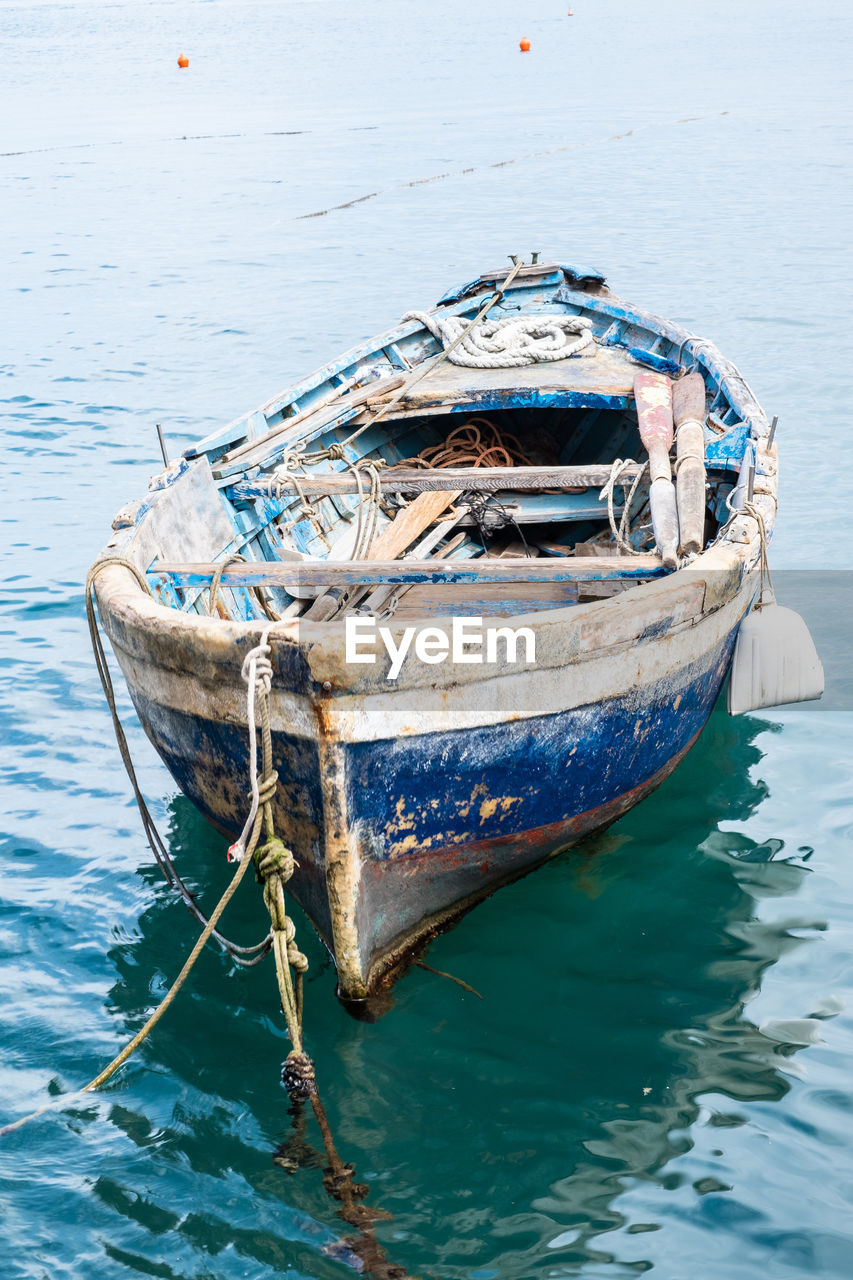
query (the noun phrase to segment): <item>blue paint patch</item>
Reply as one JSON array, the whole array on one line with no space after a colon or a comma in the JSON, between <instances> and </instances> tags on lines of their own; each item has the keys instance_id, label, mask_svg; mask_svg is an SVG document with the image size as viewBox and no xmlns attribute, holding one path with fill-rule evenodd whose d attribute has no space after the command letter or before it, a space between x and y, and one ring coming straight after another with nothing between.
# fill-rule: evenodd
<instances>
[{"instance_id":1,"label":"blue paint patch","mask_svg":"<svg viewBox=\"0 0 853 1280\"><path fill-rule=\"evenodd\" d=\"M132 694L137 713L155 747L181 791L215 827L233 837L239 834L248 812L248 736L245 728L222 720L213 720L155 703L136 691ZM331 927L326 886L323 836L324 818L320 764L316 743L285 733L273 733L273 763L280 780L273 804L276 831L287 842L299 864L290 887L323 936L331 941ZM282 676L283 683L293 678L292 670Z\"/></svg>"},{"instance_id":2,"label":"blue paint patch","mask_svg":"<svg viewBox=\"0 0 853 1280\"><path fill-rule=\"evenodd\" d=\"M706 465L727 468L740 468L750 436L750 424L746 422L738 422L722 435L708 442L705 449Z\"/></svg>"},{"instance_id":3,"label":"blue paint patch","mask_svg":"<svg viewBox=\"0 0 853 1280\"><path fill-rule=\"evenodd\" d=\"M625 410L633 405L633 396L614 393L570 389L541 392L536 387L508 392L500 389L487 389L467 392L464 401L447 403L443 400L435 400L435 405L441 404L449 413L471 413L472 409L482 410L554 408L597 408ZM425 405L431 403L424 400Z\"/></svg>"},{"instance_id":4,"label":"blue paint patch","mask_svg":"<svg viewBox=\"0 0 853 1280\"><path fill-rule=\"evenodd\" d=\"M627 353L632 359L639 363L671 378L676 377L681 371L681 367L678 363L639 347L629 347Z\"/></svg>"},{"instance_id":5,"label":"blue paint patch","mask_svg":"<svg viewBox=\"0 0 853 1280\"><path fill-rule=\"evenodd\" d=\"M501 722L494 726L346 746L347 794L351 817L363 826L366 844L378 860L467 842L503 838L557 823L568 823L582 814L614 802L642 784L680 754L705 724L727 671L734 639L732 634L699 667L683 673L676 690L671 681L603 703L530 719Z\"/></svg>"}]
</instances>

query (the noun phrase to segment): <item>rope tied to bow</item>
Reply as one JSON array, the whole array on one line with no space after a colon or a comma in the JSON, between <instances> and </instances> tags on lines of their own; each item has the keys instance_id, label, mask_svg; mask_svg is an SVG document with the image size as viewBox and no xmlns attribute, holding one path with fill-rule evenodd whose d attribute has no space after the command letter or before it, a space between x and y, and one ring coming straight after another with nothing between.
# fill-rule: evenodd
<instances>
[{"instance_id":1,"label":"rope tied to bow","mask_svg":"<svg viewBox=\"0 0 853 1280\"><path fill-rule=\"evenodd\" d=\"M97 623L94 582L106 567L121 567L131 574L144 594L152 595L145 576L131 560L117 555L100 559L90 570L86 585L86 608L97 668L112 717L117 740L143 819L144 828L159 863L205 926L171 987L145 1023L106 1068L80 1090L55 1097L37 1109L0 1129L0 1138L13 1133L36 1118L65 1106L103 1086L143 1043L177 997L208 940L213 937L223 945L238 963L257 963L269 950L270 938L251 948L237 947L217 932L216 926L238 888L252 860L263 880L273 926L273 941L279 985L289 983L291 966L297 975L288 1025L294 1045L281 1074L295 1106L309 1099L320 1129L329 1165L324 1171L324 1184L329 1194L342 1203L340 1217L357 1229L358 1237L345 1242L365 1264L365 1270L378 1280L407 1280L404 1269L389 1263L372 1229L372 1222L391 1215L360 1204L369 1188L354 1181L354 1167L340 1159L317 1088L313 1063L301 1046L301 978L309 963L295 946L295 926L285 913L283 887L297 865L291 852L274 833L272 807L278 780L273 766L269 700L273 676L268 625L259 642L246 656L241 669L247 684L247 716L250 726L250 767L251 811L237 844L239 865L209 919L203 916L173 867L140 790L117 709L114 690ZM257 722L261 725L261 775L258 769ZM263 844L258 846L262 825L267 835ZM259 952L250 962L241 957Z\"/></svg>"},{"instance_id":2,"label":"rope tied to bow","mask_svg":"<svg viewBox=\"0 0 853 1280\"><path fill-rule=\"evenodd\" d=\"M272 834L255 850L254 857L257 880L263 884L264 901L270 916L277 977L282 1006L294 1046L284 1067L293 1079L287 1090L303 1097L310 1096L306 1090L307 1077L313 1082L313 1065L302 1050L303 976L310 966L307 958L298 948L295 941L296 929L294 921L287 913L284 886L291 877L296 865L293 855L281 839ZM300 1063L290 1061L294 1058L299 1059Z\"/></svg>"},{"instance_id":3,"label":"rope tied to bow","mask_svg":"<svg viewBox=\"0 0 853 1280\"><path fill-rule=\"evenodd\" d=\"M258 644L248 652L242 665L241 674L248 687L247 708L251 809L242 833L228 855L241 862L251 848L257 877L264 887L264 900L270 915L273 949L280 1000L293 1047L288 1059L295 1056L302 1065L294 1064L291 1073L304 1082L298 1096L306 1097L307 1080L313 1081L313 1065L304 1053L302 1044L303 974L308 970L308 960L295 944L295 923L287 914L284 887L297 865L293 854L275 832L272 804L279 778L273 766L270 703L273 674L269 631L266 627ZM258 721L260 722L261 758L260 775L258 757ZM265 836L264 843L257 843L262 824Z\"/></svg>"},{"instance_id":4,"label":"rope tied to bow","mask_svg":"<svg viewBox=\"0 0 853 1280\"><path fill-rule=\"evenodd\" d=\"M86 606L88 626L97 670L111 716L119 752L133 790L147 840L166 882L179 893L185 904L203 927L207 927L209 920L198 905L193 894L180 877L165 842L159 832L139 785L126 736L118 714L115 692L97 622L94 589L95 581L102 571L111 567L120 567L129 572L146 595L152 594L146 578L132 561L123 556L108 556L98 560L89 571L86 587ZM260 942L249 946L236 944L214 928L211 935L239 966L253 967L262 961L271 947L272 940L269 934Z\"/></svg>"},{"instance_id":5,"label":"rope tied to bow","mask_svg":"<svg viewBox=\"0 0 853 1280\"><path fill-rule=\"evenodd\" d=\"M459 316L437 316L423 311L410 311L402 319L420 321L446 349L458 343L454 350L445 353L451 363L470 368L511 368L561 360L577 355L594 346L592 323L588 318L580 316L550 315L511 317L471 324Z\"/></svg>"}]
</instances>

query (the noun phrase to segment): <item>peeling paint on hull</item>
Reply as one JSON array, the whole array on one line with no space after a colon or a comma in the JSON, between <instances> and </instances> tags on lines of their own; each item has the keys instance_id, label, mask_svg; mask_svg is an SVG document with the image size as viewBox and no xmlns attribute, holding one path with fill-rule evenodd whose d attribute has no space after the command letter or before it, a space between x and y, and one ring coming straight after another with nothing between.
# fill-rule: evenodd
<instances>
[{"instance_id":1,"label":"peeling paint on hull","mask_svg":"<svg viewBox=\"0 0 853 1280\"><path fill-rule=\"evenodd\" d=\"M363 998L419 939L494 890L620 816L662 782L691 746L711 712L728 667L735 632L724 626L709 649L675 674L603 701L467 728L339 743L341 812L330 814L319 743L277 724L273 734L275 766L280 780L275 806L276 828L293 850L299 865L290 886L337 960L343 995ZM142 723L182 791L222 830L232 835L241 828L246 808L247 742L244 726L158 701L144 693L126 660L122 661ZM349 901L353 941L344 964L330 892L326 852L330 845L344 849L346 866L342 897Z\"/></svg>"}]
</instances>

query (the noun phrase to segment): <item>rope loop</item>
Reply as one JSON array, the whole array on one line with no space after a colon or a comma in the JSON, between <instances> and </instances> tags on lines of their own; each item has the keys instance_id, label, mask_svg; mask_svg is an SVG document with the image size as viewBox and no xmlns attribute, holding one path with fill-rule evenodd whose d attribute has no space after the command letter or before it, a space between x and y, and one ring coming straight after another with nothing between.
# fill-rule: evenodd
<instances>
[{"instance_id":1,"label":"rope loop","mask_svg":"<svg viewBox=\"0 0 853 1280\"><path fill-rule=\"evenodd\" d=\"M239 553L233 553L217 564L210 586L207 608L208 615L212 617L215 615L218 594L224 570L232 564L245 562L245 558Z\"/></svg>"},{"instance_id":2,"label":"rope loop","mask_svg":"<svg viewBox=\"0 0 853 1280\"><path fill-rule=\"evenodd\" d=\"M269 656L271 649L266 640L266 631L265 636L257 646L248 652L241 667L241 677L250 687L254 685L256 694L259 686L264 695L268 695L271 689L273 670Z\"/></svg>"},{"instance_id":3,"label":"rope loop","mask_svg":"<svg viewBox=\"0 0 853 1280\"><path fill-rule=\"evenodd\" d=\"M626 554L635 555L641 554L630 541L630 511L632 502L641 480L648 466L648 461L643 465L634 480L629 492L625 492L623 510L619 525L616 524L614 508L614 488L619 482L623 471L629 466L637 465L631 458L624 459L616 458L612 464L609 478L599 494L599 502L606 498L608 505L608 515L611 531L618 548ZM627 490L627 484L622 484L623 492Z\"/></svg>"},{"instance_id":4,"label":"rope loop","mask_svg":"<svg viewBox=\"0 0 853 1280\"><path fill-rule=\"evenodd\" d=\"M305 447L301 444L296 444L288 448L283 454L278 464L277 470L288 472L293 471L304 464L305 456Z\"/></svg>"}]
</instances>

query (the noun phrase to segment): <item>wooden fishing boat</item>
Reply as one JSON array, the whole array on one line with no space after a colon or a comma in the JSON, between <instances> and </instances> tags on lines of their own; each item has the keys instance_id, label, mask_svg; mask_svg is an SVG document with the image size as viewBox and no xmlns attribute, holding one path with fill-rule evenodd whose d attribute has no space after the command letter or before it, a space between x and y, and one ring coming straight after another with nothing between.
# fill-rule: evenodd
<instances>
[{"instance_id":1,"label":"wooden fishing boat","mask_svg":"<svg viewBox=\"0 0 853 1280\"><path fill-rule=\"evenodd\" d=\"M709 343L617 299L597 272L537 262L485 275L445 296L437 307L363 343L251 413L210 435L152 479L148 495L118 512L95 586L99 610L141 722L179 787L219 829L237 834L246 817L248 776L244 656L269 631L276 826L298 861L290 886L334 956L344 997L368 997L419 943L488 893L617 818L662 782L696 741L727 675L738 630L759 589L757 570L776 511L776 451L770 425L742 376ZM463 364L471 336L483 333L488 320L525 321L535 343L568 342L573 354L507 367ZM675 403L677 481L669 476ZM454 654L454 619L468 628ZM554 337L555 318L570 322Z\"/></svg>"}]
</instances>

